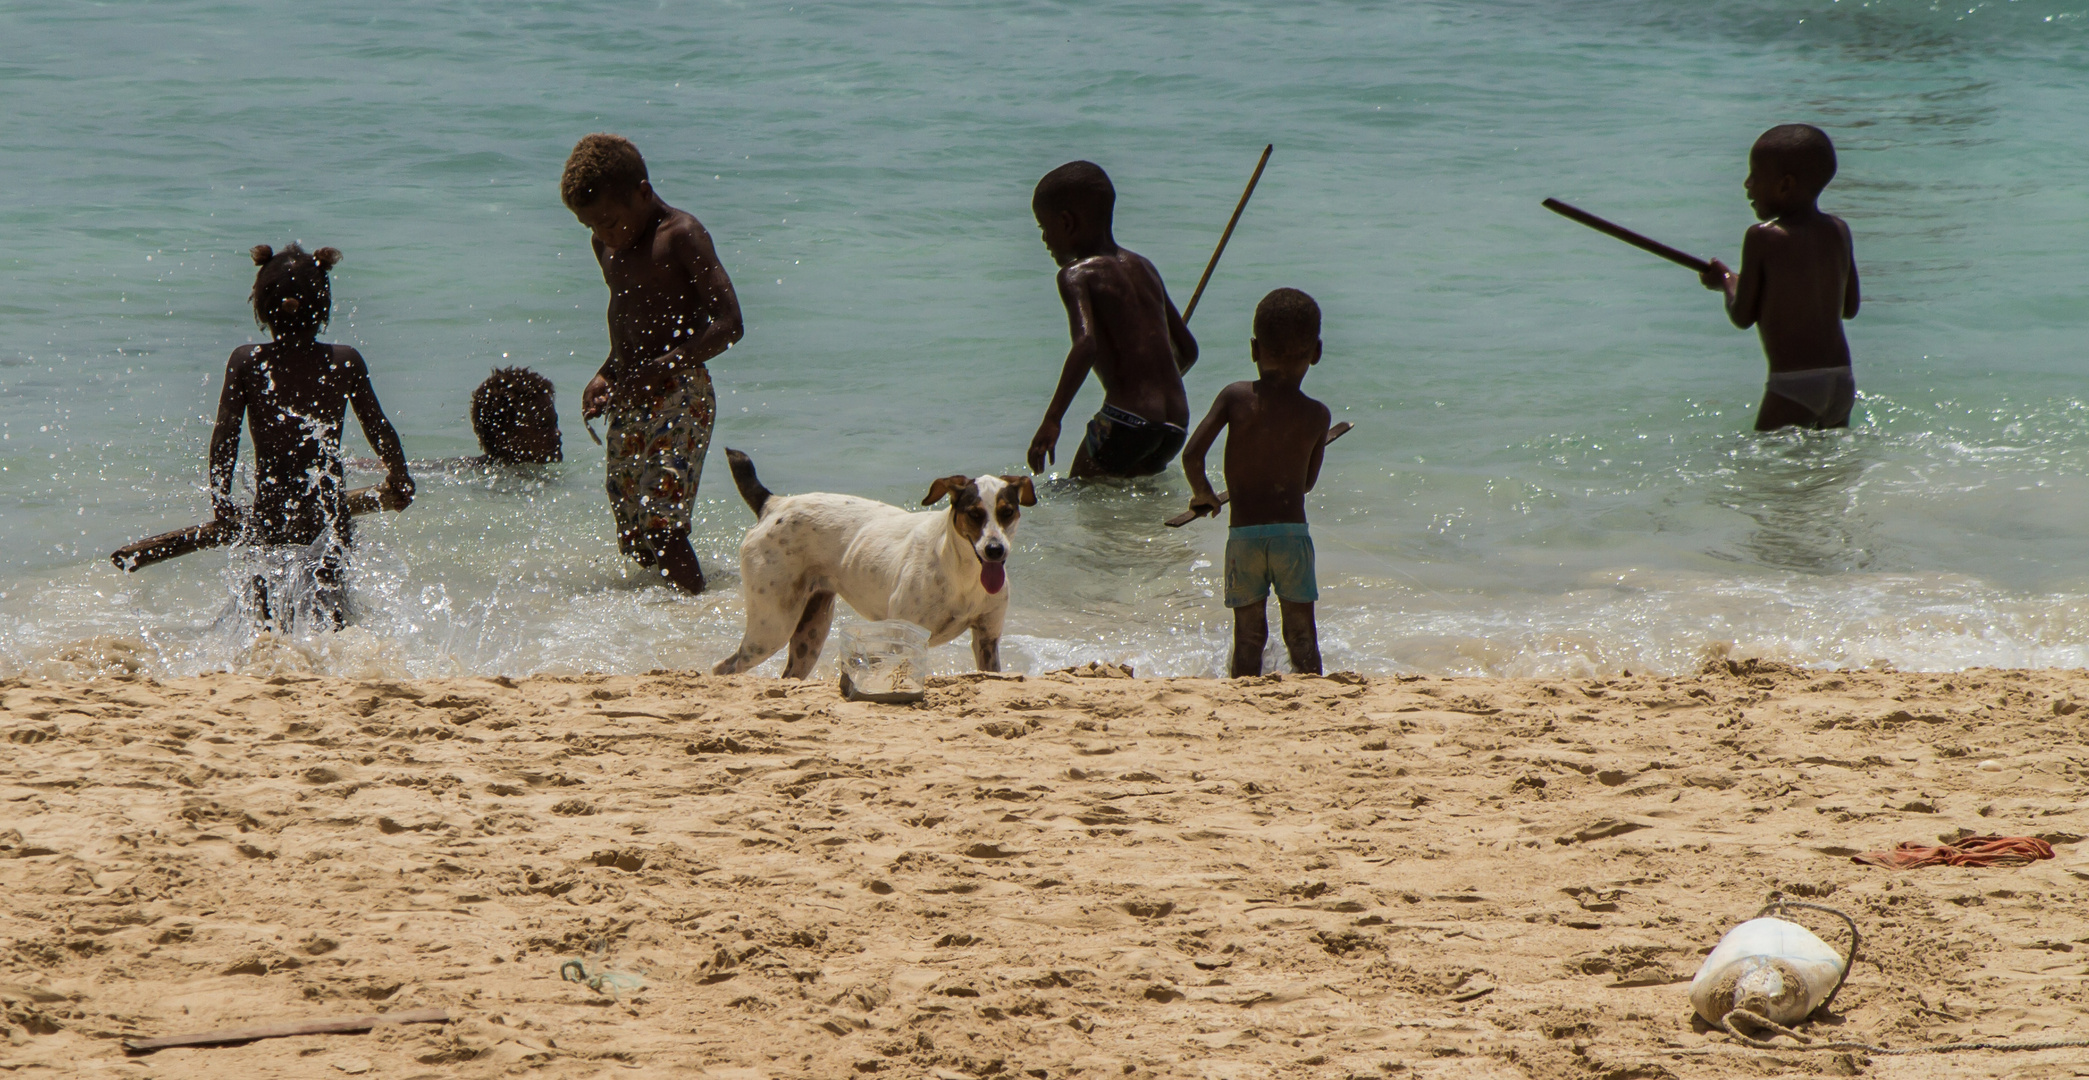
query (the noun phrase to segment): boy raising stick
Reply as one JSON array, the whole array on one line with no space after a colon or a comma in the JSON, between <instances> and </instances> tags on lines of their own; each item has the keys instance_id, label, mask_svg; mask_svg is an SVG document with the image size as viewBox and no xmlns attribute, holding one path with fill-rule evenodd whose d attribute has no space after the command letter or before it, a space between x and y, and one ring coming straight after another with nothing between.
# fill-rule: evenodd
<instances>
[{"instance_id":1,"label":"boy raising stick","mask_svg":"<svg viewBox=\"0 0 2089 1080\"><path fill-rule=\"evenodd\" d=\"M1789 124L1771 128L1754 142L1744 189L1760 223L1746 230L1738 275L1715 259L1700 277L1705 287L1724 293L1726 311L1736 328L1757 327L1770 370L1754 429L1763 432L1791 425L1816 429L1847 428L1855 396L1849 348L1840 323L1857 315L1861 295L1849 227L1839 218L1819 211L1816 200L1836 173L1836 157L1830 137L1812 125Z\"/></svg>"},{"instance_id":2,"label":"boy raising stick","mask_svg":"<svg viewBox=\"0 0 2089 1080\"><path fill-rule=\"evenodd\" d=\"M568 157L560 185L563 202L593 234L593 249L610 292L607 319L611 346L608 358L582 393L583 418L608 414L607 488L618 529L620 550L692 594L704 590L704 578L689 539L692 510L715 419L716 399L706 362L739 341L744 331L735 292L704 227L690 214L667 205L652 189L644 161L636 147L621 136L597 133L582 138Z\"/></svg>"},{"instance_id":3,"label":"boy raising stick","mask_svg":"<svg viewBox=\"0 0 2089 1080\"><path fill-rule=\"evenodd\" d=\"M1273 587L1279 601L1283 635L1294 673L1321 673L1314 609L1317 593L1313 547L1306 521L1304 498L1317 482L1330 418L1329 408L1300 391L1305 373L1321 359L1320 309L1303 291L1282 287L1265 295L1255 311L1251 352L1260 377L1252 382L1236 382L1224 388L1184 449L1183 463L1192 491L1191 510L1215 514L1221 505L1206 476L1205 455L1222 428L1229 428L1223 472L1231 490L1231 520L1225 555L1225 605L1234 610L1235 634L1230 673L1234 677L1260 675L1267 637L1266 598Z\"/></svg>"},{"instance_id":4,"label":"boy raising stick","mask_svg":"<svg viewBox=\"0 0 2089 1080\"><path fill-rule=\"evenodd\" d=\"M1182 377L1197 360L1198 349L1155 267L1142 256L1118 246L1112 234L1114 188L1101 167L1078 160L1055 169L1039 181L1033 194L1033 211L1052 259L1061 267L1056 283L1069 319L1072 342L1057 388L1027 453L1028 465L1038 474L1053 460L1064 414L1092 368L1105 392L1103 408L1089 423L1069 471L1071 478L1151 476L1164 471L1184 442L1189 411Z\"/></svg>"}]
</instances>

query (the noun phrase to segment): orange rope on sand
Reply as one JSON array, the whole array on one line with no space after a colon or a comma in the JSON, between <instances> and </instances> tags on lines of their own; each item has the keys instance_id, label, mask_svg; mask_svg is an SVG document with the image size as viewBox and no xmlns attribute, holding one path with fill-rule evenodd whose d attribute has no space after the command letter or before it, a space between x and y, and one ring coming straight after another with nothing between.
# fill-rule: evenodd
<instances>
[{"instance_id":1,"label":"orange rope on sand","mask_svg":"<svg viewBox=\"0 0 2089 1080\"><path fill-rule=\"evenodd\" d=\"M1935 847L1911 842L1898 843L1892 850L1869 852L1852 856L1853 862L1904 870L1936 865L1974 867L2016 866L2054 857L2054 851L2048 843L2035 837L2007 837L1996 835L1967 836Z\"/></svg>"}]
</instances>

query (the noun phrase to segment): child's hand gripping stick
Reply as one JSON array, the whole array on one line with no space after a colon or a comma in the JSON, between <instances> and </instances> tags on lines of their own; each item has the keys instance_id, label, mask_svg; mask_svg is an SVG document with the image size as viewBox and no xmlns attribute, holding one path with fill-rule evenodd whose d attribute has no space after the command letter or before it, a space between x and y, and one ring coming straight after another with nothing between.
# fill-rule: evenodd
<instances>
[{"instance_id":1,"label":"child's hand gripping stick","mask_svg":"<svg viewBox=\"0 0 2089 1080\"><path fill-rule=\"evenodd\" d=\"M1174 528L1179 528L1197 519L1201 514L1192 508L1166 520L1165 525ZM1353 428L1353 423L1343 420L1330 427L1323 441L1323 445L1330 444ZM1220 492L1217 496L1218 504L1222 505L1230 500L1230 492Z\"/></svg>"}]
</instances>

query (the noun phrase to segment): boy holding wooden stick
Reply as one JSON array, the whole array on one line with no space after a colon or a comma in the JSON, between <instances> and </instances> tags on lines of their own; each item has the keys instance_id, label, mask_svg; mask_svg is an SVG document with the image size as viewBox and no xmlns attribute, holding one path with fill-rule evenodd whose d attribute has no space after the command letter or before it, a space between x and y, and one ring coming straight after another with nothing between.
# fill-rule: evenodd
<instances>
[{"instance_id":1,"label":"boy holding wooden stick","mask_svg":"<svg viewBox=\"0 0 2089 1080\"><path fill-rule=\"evenodd\" d=\"M1302 379L1322 355L1318 304L1302 291L1282 287L1265 296L1255 311L1251 352L1260 377L1224 387L1182 453L1195 512L1216 514L1223 503L1206 476L1205 456L1221 429L1230 428L1223 464L1232 506L1225 560L1225 604L1235 612L1231 676L1259 675L1268 634L1265 599L1273 589L1278 597L1283 635L1294 672L1320 674L1322 664L1317 642L1315 554L1306 521L1304 497L1317 484L1331 413L1325 405L1301 392Z\"/></svg>"},{"instance_id":2,"label":"boy holding wooden stick","mask_svg":"<svg viewBox=\"0 0 2089 1080\"><path fill-rule=\"evenodd\" d=\"M1767 130L1753 145L1744 189L1760 222L1746 230L1738 275L1716 259L1700 275L1705 288L1723 292L1727 314L1737 328L1757 327L1770 372L1754 428L1760 432L1793 425L1816 429L1847 428L1855 397L1850 351L1840 323L1857 315L1861 295L1850 230L1840 218L1819 211L1816 200L1836 173L1835 151L1828 135L1812 125L1786 124Z\"/></svg>"},{"instance_id":3,"label":"boy holding wooden stick","mask_svg":"<svg viewBox=\"0 0 2089 1080\"><path fill-rule=\"evenodd\" d=\"M1088 425L1068 473L1072 478L1148 476L1163 473L1185 441L1189 409L1182 377L1197 360L1198 348L1151 261L1116 244L1112 230L1114 188L1101 167L1078 160L1055 169L1039 181L1033 196L1033 211L1052 259L1061 267L1056 282L1069 319L1072 340L1055 393L1028 449L1027 464L1038 474L1053 460L1064 416L1091 369L1104 388L1104 405Z\"/></svg>"}]
</instances>

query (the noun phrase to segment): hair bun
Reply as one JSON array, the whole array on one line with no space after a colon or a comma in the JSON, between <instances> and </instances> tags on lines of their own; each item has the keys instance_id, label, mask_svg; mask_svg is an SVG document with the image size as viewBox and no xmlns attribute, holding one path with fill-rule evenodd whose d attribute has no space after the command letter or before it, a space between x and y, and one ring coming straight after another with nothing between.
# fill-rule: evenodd
<instances>
[{"instance_id":1,"label":"hair bun","mask_svg":"<svg viewBox=\"0 0 2089 1080\"><path fill-rule=\"evenodd\" d=\"M260 244L251 248L249 252L251 258L256 265L266 265L275 255L270 245Z\"/></svg>"},{"instance_id":2,"label":"hair bun","mask_svg":"<svg viewBox=\"0 0 2089 1080\"><path fill-rule=\"evenodd\" d=\"M323 269L330 269L342 260L343 254L338 248L327 246L318 249L313 253L313 257Z\"/></svg>"}]
</instances>

